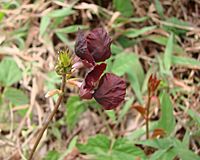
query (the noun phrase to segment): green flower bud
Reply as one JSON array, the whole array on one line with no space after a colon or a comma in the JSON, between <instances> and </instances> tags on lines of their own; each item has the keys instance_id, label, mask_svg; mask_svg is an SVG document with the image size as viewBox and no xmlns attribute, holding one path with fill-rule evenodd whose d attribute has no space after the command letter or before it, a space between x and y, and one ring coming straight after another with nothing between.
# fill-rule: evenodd
<instances>
[{"instance_id":1,"label":"green flower bud","mask_svg":"<svg viewBox=\"0 0 200 160\"><path fill-rule=\"evenodd\" d=\"M69 49L66 50L57 52L59 53L58 59L56 64L55 69L58 75L61 75L66 74L71 75L72 62L71 51L70 53Z\"/></svg>"}]
</instances>

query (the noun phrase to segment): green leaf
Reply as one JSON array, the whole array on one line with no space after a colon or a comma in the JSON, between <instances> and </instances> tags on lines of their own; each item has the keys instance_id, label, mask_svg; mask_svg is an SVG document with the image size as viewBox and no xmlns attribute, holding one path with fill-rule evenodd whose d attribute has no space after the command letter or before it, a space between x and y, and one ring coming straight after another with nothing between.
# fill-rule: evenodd
<instances>
[{"instance_id":1,"label":"green leaf","mask_svg":"<svg viewBox=\"0 0 200 160\"><path fill-rule=\"evenodd\" d=\"M9 58L5 58L1 61L0 66L0 84L4 85L5 86L10 86L15 83L19 81L20 79L21 81L22 75L21 71L16 63L13 59Z\"/></svg>"},{"instance_id":2,"label":"green leaf","mask_svg":"<svg viewBox=\"0 0 200 160\"><path fill-rule=\"evenodd\" d=\"M116 118L115 111L113 110L105 110L105 112L112 121L113 122L115 123L116 122Z\"/></svg>"},{"instance_id":3,"label":"green leaf","mask_svg":"<svg viewBox=\"0 0 200 160\"><path fill-rule=\"evenodd\" d=\"M199 127L200 127L200 118L197 112L191 109L189 109L185 107L182 105L178 105L178 107L180 107L183 111L184 109L184 113L185 112L196 122Z\"/></svg>"},{"instance_id":4,"label":"green leaf","mask_svg":"<svg viewBox=\"0 0 200 160\"><path fill-rule=\"evenodd\" d=\"M181 160L200 160L200 157L193 152L189 150L182 147L176 147L175 150L178 155L179 158L181 158Z\"/></svg>"},{"instance_id":5,"label":"green leaf","mask_svg":"<svg viewBox=\"0 0 200 160\"><path fill-rule=\"evenodd\" d=\"M117 42L124 48L128 48L133 46L133 45L137 44L137 40L135 39L131 39L123 35L122 35L117 38Z\"/></svg>"},{"instance_id":6,"label":"green leaf","mask_svg":"<svg viewBox=\"0 0 200 160\"><path fill-rule=\"evenodd\" d=\"M129 29L124 32L123 35L127 36L129 38L135 38L141 35L143 35L143 34L156 28L156 26L146 26L148 27L144 27L140 29Z\"/></svg>"},{"instance_id":7,"label":"green leaf","mask_svg":"<svg viewBox=\"0 0 200 160\"><path fill-rule=\"evenodd\" d=\"M48 16L44 16L41 18L40 29L40 35L42 36L45 32L47 28L50 23L50 18Z\"/></svg>"},{"instance_id":8,"label":"green leaf","mask_svg":"<svg viewBox=\"0 0 200 160\"><path fill-rule=\"evenodd\" d=\"M162 149L164 150L169 148L173 146L174 140L176 138L172 138L168 137L167 138L159 139L151 139L137 142L137 144L140 144L151 147L158 149Z\"/></svg>"},{"instance_id":9,"label":"green leaf","mask_svg":"<svg viewBox=\"0 0 200 160\"><path fill-rule=\"evenodd\" d=\"M140 157L142 159L146 159L146 157L143 151L139 148L134 145L133 144L133 143L124 138L119 138L121 139L117 139L114 144L112 150L112 154L113 160L128 160Z\"/></svg>"},{"instance_id":10,"label":"green leaf","mask_svg":"<svg viewBox=\"0 0 200 160\"><path fill-rule=\"evenodd\" d=\"M170 148L172 149L166 150L168 151L164 153L160 159L161 160L174 160L174 158L175 158L177 154L175 148ZM153 160L153 159L152 158L152 160Z\"/></svg>"},{"instance_id":11,"label":"green leaf","mask_svg":"<svg viewBox=\"0 0 200 160\"><path fill-rule=\"evenodd\" d=\"M45 155L44 160L58 160L60 156L60 153L54 150L50 151L47 151L49 152Z\"/></svg>"},{"instance_id":12,"label":"green leaf","mask_svg":"<svg viewBox=\"0 0 200 160\"><path fill-rule=\"evenodd\" d=\"M47 14L47 16L51 18L64 17L68 16L75 13L74 9L73 11L71 7L67 7L67 8L58 9L50 12L50 13Z\"/></svg>"},{"instance_id":13,"label":"green leaf","mask_svg":"<svg viewBox=\"0 0 200 160\"><path fill-rule=\"evenodd\" d=\"M123 107L121 109L119 115L118 122L120 122L127 113L132 105L132 104L134 100L134 98L132 97L128 100L127 100Z\"/></svg>"},{"instance_id":14,"label":"green leaf","mask_svg":"<svg viewBox=\"0 0 200 160\"><path fill-rule=\"evenodd\" d=\"M115 58L115 60L112 67L112 72L119 76L121 76L125 74L126 73L128 74L128 78L133 89L137 97L140 102L141 103L142 103L142 99L141 88L143 83L144 77L144 72L139 60L137 56L133 53L120 53L122 54L118 54Z\"/></svg>"},{"instance_id":15,"label":"green leaf","mask_svg":"<svg viewBox=\"0 0 200 160\"><path fill-rule=\"evenodd\" d=\"M5 13L1 12L0 13L0 23L2 21L5 15Z\"/></svg>"},{"instance_id":16,"label":"green leaf","mask_svg":"<svg viewBox=\"0 0 200 160\"><path fill-rule=\"evenodd\" d=\"M138 57L135 53L124 53L126 52L119 54L115 57L115 60L112 67L112 72L118 75L119 76L121 76L125 74L126 73L135 73L137 75L140 86L142 86L144 78L144 71Z\"/></svg>"},{"instance_id":17,"label":"green leaf","mask_svg":"<svg viewBox=\"0 0 200 160\"><path fill-rule=\"evenodd\" d=\"M129 17L133 15L133 10L134 10L133 6L131 2L131 0L124 0L126 1L122 0L113 0L113 5L116 10L120 12L121 12L122 15L126 17Z\"/></svg>"},{"instance_id":18,"label":"green leaf","mask_svg":"<svg viewBox=\"0 0 200 160\"><path fill-rule=\"evenodd\" d=\"M56 32L56 36L65 44L70 44L70 42L66 36L66 35L62 33Z\"/></svg>"},{"instance_id":19,"label":"green leaf","mask_svg":"<svg viewBox=\"0 0 200 160\"><path fill-rule=\"evenodd\" d=\"M91 137L88 141L88 143L83 145L84 144L78 144L77 146L79 150L81 153L85 153L90 155L94 155L94 158L92 159L99 160L128 160L133 159L137 157L143 158L145 159L146 157L144 153L141 149L137 147L131 142L126 139L122 138L112 141L107 137L104 135L96 135L95 137Z\"/></svg>"},{"instance_id":20,"label":"green leaf","mask_svg":"<svg viewBox=\"0 0 200 160\"><path fill-rule=\"evenodd\" d=\"M158 123L158 128L160 128L164 129L168 136L169 135L173 132L173 131L175 127L176 121L175 123L175 118L173 114L173 106L169 96L165 91L161 96L161 116Z\"/></svg>"},{"instance_id":21,"label":"green leaf","mask_svg":"<svg viewBox=\"0 0 200 160\"><path fill-rule=\"evenodd\" d=\"M167 31L169 32L173 32L175 34L180 35L178 36L185 35L187 32L187 30L183 29L181 29L175 26L181 26L181 27L183 26L188 27L189 25L189 23L187 22L185 22L176 18L177 17L170 17L172 18L167 18L166 21L172 25L170 25L166 24L168 23L164 24L163 28Z\"/></svg>"},{"instance_id":22,"label":"green leaf","mask_svg":"<svg viewBox=\"0 0 200 160\"><path fill-rule=\"evenodd\" d=\"M65 117L68 127L70 131L74 128L77 122L78 121L81 114L82 113L86 110L86 108L83 101L80 100L79 96L72 96L70 97L69 97L67 101L66 107L67 113L66 111Z\"/></svg>"},{"instance_id":23,"label":"green leaf","mask_svg":"<svg viewBox=\"0 0 200 160\"><path fill-rule=\"evenodd\" d=\"M77 144L77 146L79 150L81 153L94 154L98 155L105 154L107 154L105 153L109 150L111 143L111 142L108 138L107 136L99 134L100 135L97 135L93 137L89 138L88 142L86 143L88 144Z\"/></svg>"},{"instance_id":24,"label":"green leaf","mask_svg":"<svg viewBox=\"0 0 200 160\"><path fill-rule=\"evenodd\" d=\"M147 39L156 43L162 45L166 46L167 44L168 39L166 37L158 35L151 35L144 38ZM173 49L174 53L183 54L185 54L186 53L183 48L178 45L178 44L174 42L173 47Z\"/></svg>"},{"instance_id":25,"label":"green leaf","mask_svg":"<svg viewBox=\"0 0 200 160\"><path fill-rule=\"evenodd\" d=\"M141 144L155 148L159 149L156 154L156 152L152 155L151 159L154 160L153 158L158 158L162 160L173 160L175 156L177 156L183 160L191 160L189 159L195 160L199 160L199 156L198 156L193 152L187 149L187 148L182 142L175 138L169 137L161 139L156 139L148 140L137 142L137 144Z\"/></svg>"},{"instance_id":26,"label":"green leaf","mask_svg":"<svg viewBox=\"0 0 200 160\"><path fill-rule=\"evenodd\" d=\"M163 155L167 152L168 152L168 149L161 149L155 152L151 155L150 160L160 160ZM170 160L169 158L168 160Z\"/></svg>"},{"instance_id":27,"label":"green leaf","mask_svg":"<svg viewBox=\"0 0 200 160\"><path fill-rule=\"evenodd\" d=\"M192 58L186 57L176 56L172 56L172 64L177 66L190 68L193 69L200 69L200 64L199 60L194 59Z\"/></svg>"},{"instance_id":28,"label":"green leaf","mask_svg":"<svg viewBox=\"0 0 200 160\"><path fill-rule=\"evenodd\" d=\"M75 136L70 142L70 144L68 146L67 150L65 152L61 154L58 160L64 160L67 155L74 149L72 148L75 148L77 143L78 137L79 136Z\"/></svg>"},{"instance_id":29,"label":"green leaf","mask_svg":"<svg viewBox=\"0 0 200 160\"><path fill-rule=\"evenodd\" d=\"M111 44L111 53L114 54L118 54L123 52L123 48L118 46L114 44Z\"/></svg>"},{"instance_id":30,"label":"green leaf","mask_svg":"<svg viewBox=\"0 0 200 160\"><path fill-rule=\"evenodd\" d=\"M165 51L164 56L164 66L167 71L169 71L171 66L172 57L173 49L173 45L174 41L173 43L174 39L173 41L174 38L172 33L169 38L168 39L168 40Z\"/></svg>"},{"instance_id":31,"label":"green leaf","mask_svg":"<svg viewBox=\"0 0 200 160\"><path fill-rule=\"evenodd\" d=\"M113 27L111 28L116 28L116 29L121 27L128 22L131 23L132 22L137 23L141 23L146 21L150 18L146 16L144 17L132 17L134 18L128 17L120 17L122 16L118 17L115 21L111 26Z\"/></svg>"},{"instance_id":32,"label":"green leaf","mask_svg":"<svg viewBox=\"0 0 200 160\"><path fill-rule=\"evenodd\" d=\"M27 104L29 103L29 99L27 95L25 94L24 93L24 92L18 89L12 88L13 87L8 87L4 92L4 97L8 100L13 104L17 106Z\"/></svg>"},{"instance_id":33,"label":"green leaf","mask_svg":"<svg viewBox=\"0 0 200 160\"><path fill-rule=\"evenodd\" d=\"M155 6L158 13L161 17L162 18L164 18L164 10L161 3L160 4L160 0L155 0Z\"/></svg>"},{"instance_id":34,"label":"green leaf","mask_svg":"<svg viewBox=\"0 0 200 160\"><path fill-rule=\"evenodd\" d=\"M69 33L73 33L78 31L78 29L85 29L89 27L82 25L72 25L67 27L56 29L55 28L55 32L60 33L64 33L68 34Z\"/></svg>"},{"instance_id":35,"label":"green leaf","mask_svg":"<svg viewBox=\"0 0 200 160\"><path fill-rule=\"evenodd\" d=\"M145 135L146 131L146 129L144 125L143 127L141 127L129 134L127 137L130 141L136 140L140 138ZM150 122L149 125L149 127L150 125L149 130L152 131L156 128L157 128L157 126L158 122L156 121L152 122Z\"/></svg>"},{"instance_id":36,"label":"green leaf","mask_svg":"<svg viewBox=\"0 0 200 160\"><path fill-rule=\"evenodd\" d=\"M139 102L140 102L141 105L143 102L142 96L141 87L139 83L139 81L137 75L133 72L128 71L128 79L131 85L131 86L133 89Z\"/></svg>"},{"instance_id":37,"label":"green leaf","mask_svg":"<svg viewBox=\"0 0 200 160\"><path fill-rule=\"evenodd\" d=\"M183 141L182 142L184 145L185 146L188 148L189 148L190 140L190 131L186 130L186 132L183 138Z\"/></svg>"}]
</instances>

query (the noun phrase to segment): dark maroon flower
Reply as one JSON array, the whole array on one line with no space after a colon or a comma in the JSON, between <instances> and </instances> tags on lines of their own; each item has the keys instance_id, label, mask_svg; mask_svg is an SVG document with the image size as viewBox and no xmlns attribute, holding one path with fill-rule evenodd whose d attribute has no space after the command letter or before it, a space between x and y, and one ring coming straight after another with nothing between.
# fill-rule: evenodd
<instances>
[{"instance_id":1,"label":"dark maroon flower","mask_svg":"<svg viewBox=\"0 0 200 160\"><path fill-rule=\"evenodd\" d=\"M95 85L96 83L99 79L106 68L106 64L104 63L97 65L93 68L94 69L87 74L83 83L81 86L80 91L79 93L81 98L86 99L91 99L92 97L93 92L94 94L94 89L96 85Z\"/></svg>"},{"instance_id":2,"label":"dark maroon flower","mask_svg":"<svg viewBox=\"0 0 200 160\"><path fill-rule=\"evenodd\" d=\"M86 99L91 99L94 97L96 101L104 107L104 109L106 109L108 110L116 108L124 99L126 91L126 86L125 81L121 78L111 73L108 73L104 74L101 78L101 76L104 71L106 67L106 65L105 63L101 63L103 64L96 65L93 70L88 73L85 79L80 88L80 92L79 93L81 98ZM99 84L96 83L99 81Z\"/></svg>"},{"instance_id":3,"label":"dark maroon flower","mask_svg":"<svg viewBox=\"0 0 200 160\"><path fill-rule=\"evenodd\" d=\"M98 88L95 91L93 95L96 101L104 107L104 109L108 110L116 108L120 103L124 100L126 91L126 86L125 81L121 78L111 73L106 73L100 80Z\"/></svg>"},{"instance_id":4,"label":"dark maroon flower","mask_svg":"<svg viewBox=\"0 0 200 160\"><path fill-rule=\"evenodd\" d=\"M96 64L95 63L94 60L92 56L89 52L87 47L87 43L86 38L83 32L81 31L79 31L77 35L75 46L75 54L80 58L87 64L88 63L92 65Z\"/></svg>"},{"instance_id":5,"label":"dark maroon flower","mask_svg":"<svg viewBox=\"0 0 200 160\"><path fill-rule=\"evenodd\" d=\"M97 82L106 68L106 64L105 63L101 63L103 64L96 65L92 71L88 73L85 79L85 88L94 88L95 86L95 82Z\"/></svg>"},{"instance_id":6,"label":"dark maroon flower","mask_svg":"<svg viewBox=\"0 0 200 160\"><path fill-rule=\"evenodd\" d=\"M82 31L79 31L76 39L75 48L75 54L83 60L86 64L90 64L94 66L95 61L96 62L100 62L104 61L110 57L111 55L110 47L111 43L111 39L106 31L102 28L97 28L93 30L86 36L85 35Z\"/></svg>"},{"instance_id":7,"label":"dark maroon flower","mask_svg":"<svg viewBox=\"0 0 200 160\"><path fill-rule=\"evenodd\" d=\"M110 47L111 43L111 39L106 31L102 28L96 28L90 32L86 38L87 42L87 46L90 53L96 62L99 62L104 61L110 57L111 55Z\"/></svg>"}]
</instances>

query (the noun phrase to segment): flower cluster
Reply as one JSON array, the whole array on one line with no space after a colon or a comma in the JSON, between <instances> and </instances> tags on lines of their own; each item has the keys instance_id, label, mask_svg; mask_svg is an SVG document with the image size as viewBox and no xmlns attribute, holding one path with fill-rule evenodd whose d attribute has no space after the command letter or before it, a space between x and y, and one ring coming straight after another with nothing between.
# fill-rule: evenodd
<instances>
[{"instance_id":1,"label":"flower cluster","mask_svg":"<svg viewBox=\"0 0 200 160\"><path fill-rule=\"evenodd\" d=\"M106 73L102 75L106 68L106 64L107 63L103 62L111 56L111 51L110 46L112 41L107 32L102 28L96 28L88 33L87 36L83 31L79 31L76 39L75 48L75 53L80 59L84 66L90 69L89 73L85 77L84 81L78 85L80 89L80 97L84 99L90 99L94 98L98 103L102 105L104 109L111 109L115 108L124 100L126 91L126 85L125 81L121 78L112 73ZM100 64L97 62L102 62Z\"/></svg>"}]
</instances>

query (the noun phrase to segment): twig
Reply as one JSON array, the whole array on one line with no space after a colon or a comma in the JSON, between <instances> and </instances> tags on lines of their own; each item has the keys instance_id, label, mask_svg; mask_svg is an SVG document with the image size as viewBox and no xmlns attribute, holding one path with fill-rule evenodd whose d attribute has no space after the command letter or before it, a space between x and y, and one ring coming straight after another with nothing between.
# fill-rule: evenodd
<instances>
[{"instance_id":1,"label":"twig","mask_svg":"<svg viewBox=\"0 0 200 160\"><path fill-rule=\"evenodd\" d=\"M29 157L29 160L32 160L32 158L37 147L43 135L43 134L47 128L50 122L51 122L59 107L63 98L63 96L65 85L66 80L66 76L65 73L62 77L62 81L61 88L62 93L59 97L56 104L54 109L49 116L47 120L44 124L37 138L33 148Z\"/></svg>"},{"instance_id":2,"label":"twig","mask_svg":"<svg viewBox=\"0 0 200 160\"><path fill-rule=\"evenodd\" d=\"M146 139L149 139L149 113L151 100L151 96L149 92L148 93L148 98L146 106Z\"/></svg>"}]
</instances>

